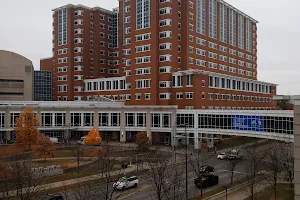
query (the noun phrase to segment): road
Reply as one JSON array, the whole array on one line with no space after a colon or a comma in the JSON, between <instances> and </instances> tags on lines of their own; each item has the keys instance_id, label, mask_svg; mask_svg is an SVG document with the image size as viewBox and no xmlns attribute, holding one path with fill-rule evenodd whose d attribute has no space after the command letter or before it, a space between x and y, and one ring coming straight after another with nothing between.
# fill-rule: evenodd
<instances>
[{"instance_id":1,"label":"road","mask_svg":"<svg viewBox=\"0 0 300 200\"><path fill-rule=\"evenodd\" d=\"M151 183L147 175L139 176L139 184L137 188L129 189L125 191L118 191L114 192L112 199L125 200L151 200L156 199L154 188ZM215 155L211 155L205 158L205 164L209 164L214 166L215 170L214 174L219 176L219 184L208 188L203 190L204 193L211 190L221 186L230 185L230 178L228 170L228 160L218 160ZM91 186L87 189L83 188L72 191L66 192L65 196L67 200L80 199L86 199L85 197L89 196L88 200L89 199L102 199L99 194L101 190L103 191L104 186L95 186L92 190L94 195L89 195L91 192ZM188 191L189 197L193 197L200 194L200 189L194 185L194 178L196 178L195 173L190 165L188 168ZM246 167L248 163L247 159L243 159L237 164L235 171L239 172L241 173L235 173L234 180L241 179L245 177ZM180 167L183 177L181 186L180 190L184 196L185 192L185 165L183 162Z\"/></svg>"}]
</instances>

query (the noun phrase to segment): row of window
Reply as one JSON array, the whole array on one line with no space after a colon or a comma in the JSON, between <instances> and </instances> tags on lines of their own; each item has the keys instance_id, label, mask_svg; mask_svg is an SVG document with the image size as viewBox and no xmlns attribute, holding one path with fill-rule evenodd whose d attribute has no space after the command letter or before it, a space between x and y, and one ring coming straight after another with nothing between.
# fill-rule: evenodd
<instances>
[{"instance_id":1,"label":"row of window","mask_svg":"<svg viewBox=\"0 0 300 200\"><path fill-rule=\"evenodd\" d=\"M253 81L249 79L240 79L236 77L222 77L209 75L209 87L214 88L227 89L234 90L251 92L264 93L268 94L272 93L272 86L267 84L260 83L259 81Z\"/></svg>"},{"instance_id":2,"label":"row of window","mask_svg":"<svg viewBox=\"0 0 300 200\"><path fill-rule=\"evenodd\" d=\"M208 93L208 99L211 100L225 100L240 101L257 102L271 102L272 100L272 98L270 97L264 97L252 96L240 95L226 94L212 93Z\"/></svg>"}]
</instances>

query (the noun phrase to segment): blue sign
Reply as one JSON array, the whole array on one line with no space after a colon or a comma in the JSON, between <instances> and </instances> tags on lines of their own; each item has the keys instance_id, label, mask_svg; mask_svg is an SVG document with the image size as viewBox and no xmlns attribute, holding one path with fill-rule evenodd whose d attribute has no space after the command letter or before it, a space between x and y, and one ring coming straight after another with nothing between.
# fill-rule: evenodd
<instances>
[{"instance_id":1,"label":"blue sign","mask_svg":"<svg viewBox=\"0 0 300 200\"><path fill-rule=\"evenodd\" d=\"M238 115L232 115L232 129L235 130L243 130L254 131L258 131L263 132L264 130L263 116L256 116Z\"/></svg>"}]
</instances>

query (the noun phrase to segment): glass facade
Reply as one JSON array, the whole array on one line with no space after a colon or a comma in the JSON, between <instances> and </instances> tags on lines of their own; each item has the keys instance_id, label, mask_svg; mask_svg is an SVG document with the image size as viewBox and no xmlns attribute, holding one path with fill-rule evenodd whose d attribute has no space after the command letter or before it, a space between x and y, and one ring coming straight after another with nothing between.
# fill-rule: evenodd
<instances>
[{"instance_id":1,"label":"glass facade","mask_svg":"<svg viewBox=\"0 0 300 200\"><path fill-rule=\"evenodd\" d=\"M51 71L34 71L34 101L52 101L52 75Z\"/></svg>"}]
</instances>

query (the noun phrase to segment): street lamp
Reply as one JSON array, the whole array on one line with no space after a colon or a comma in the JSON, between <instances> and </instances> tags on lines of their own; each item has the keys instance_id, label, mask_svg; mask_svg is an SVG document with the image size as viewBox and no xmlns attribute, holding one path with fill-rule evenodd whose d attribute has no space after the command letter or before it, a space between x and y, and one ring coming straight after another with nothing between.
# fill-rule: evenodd
<instances>
[{"instance_id":1,"label":"street lamp","mask_svg":"<svg viewBox=\"0 0 300 200\"><path fill-rule=\"evenodd\" d=\"M187 157L188 153L187 151L188 141L188 137L187 132L186 130L187 126L185 123L184 125L180 125L183 126L185 128L185 132L184 132L186 136L186 142L185 155L185 159L186 175L186 189L185 187L186 191L186 200L188 199L188 155Z\"/></svg>"},{"instance_id":2,"label":"street lamp","mask_svg":"<svg viewBox=\"0 0 300 200\"><path fill-rule=\"evenodd\" d=\"M226 200L228 199L228 192L227 194L228 187L227 186L223 186L225 189L225 196Z\"/></svg>"}]
</instances>

